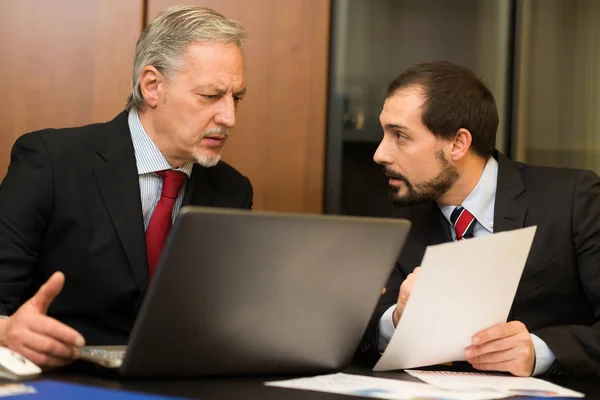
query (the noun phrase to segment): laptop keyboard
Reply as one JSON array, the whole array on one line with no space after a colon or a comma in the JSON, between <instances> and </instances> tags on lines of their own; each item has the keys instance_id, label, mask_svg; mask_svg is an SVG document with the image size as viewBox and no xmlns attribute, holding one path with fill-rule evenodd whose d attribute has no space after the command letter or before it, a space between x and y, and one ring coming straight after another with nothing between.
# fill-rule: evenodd
<instances>
[{"instance_id":1,"label":"laptop keyboard","mask_svg":"<svg viewBox=\"0 0 600 400\"><path fill-rule=\"evenodd\" d=\"M85 349L88 356L112 360L123 359L125 355L125 350L114 350L94 349Z\"/></svg>"},{"instance_id":2,"label":"laptop keyboard","mask_svg":"<svg viewBox=\"0 0 600 400\"><path fill-rule=\"evenodd\" d=\"M120 367L122 363L125 356L125 349L107 349L91 347L83 347L78 349L79 353L79 358L89 361L111 368L116 368Z\"/></svg>"}]
</instances>

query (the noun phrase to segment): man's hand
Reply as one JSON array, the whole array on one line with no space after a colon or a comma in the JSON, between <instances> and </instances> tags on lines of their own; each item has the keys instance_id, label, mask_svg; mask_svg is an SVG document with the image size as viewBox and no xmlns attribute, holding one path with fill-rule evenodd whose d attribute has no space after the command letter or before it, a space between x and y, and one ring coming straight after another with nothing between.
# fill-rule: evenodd
<instances>
[{"instance_id":1,"label":"man's hand","mask_svg":"<svg viewBox=\"0 0 600 400\"><path fill-rule=\"evenodd\" d=\"M416 267L412 273L407 276L407 277L401 285L397 302L396 308L393 314L393 321L394 327L396 327L403 312L407 301L414 286L414 284L419 273L421 267Z\"/></svg>"},{"instance_id":2,"label":"man's hand","mask_svg":"<svg viewBox=\"0 0 600 400\"><path fill-rule=\"evenodd\" d=\"M516 321L499 324L478 333L473 337L471 346L467 347L465 354L468 362L476 369L490 371L500 371L509 372L514 375L524 377L532 375L535 363L535 351L531 336L525 325L522 322Z\"/></svg>"},{"instance_id":3,"label":"man's hand","mask_svg":"<svg viewBox=\"0 0 600 400\"><path fill-rule=\"evenodd\" d=\"M0 330L0 344L11 349L27 358L42 368L47 368L63 366L73 361L78 355L76 348L84 345L84 340L81 334L73 329L46 315L48 308L55 297L59 294L63 287L65 278L62 273L56 271L38 291L34 296L25 303L9 318L1 321Z\"/></svg>"}]
</instances>

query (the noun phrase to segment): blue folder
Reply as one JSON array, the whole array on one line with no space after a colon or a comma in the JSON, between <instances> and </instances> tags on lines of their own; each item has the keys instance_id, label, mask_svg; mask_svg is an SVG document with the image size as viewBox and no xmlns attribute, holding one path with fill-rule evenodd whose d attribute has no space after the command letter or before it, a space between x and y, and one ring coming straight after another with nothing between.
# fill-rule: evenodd
<instances>
[{"instance_id":1,"label":"blue folder","mask_svg":"<svg viewBox=\"0 0 600 400\"><path fill-rule=\"evenodd\" d=\"M41 399L82 399L89 400L112 399L132 400L147 399L183 399L179 397L173 397L144 393L90 386L50 380L39 380L41 381L23 382L23 383L36 389L38 393L17 395L9 398L28 400Z\"/></svg>"}]
</instances>

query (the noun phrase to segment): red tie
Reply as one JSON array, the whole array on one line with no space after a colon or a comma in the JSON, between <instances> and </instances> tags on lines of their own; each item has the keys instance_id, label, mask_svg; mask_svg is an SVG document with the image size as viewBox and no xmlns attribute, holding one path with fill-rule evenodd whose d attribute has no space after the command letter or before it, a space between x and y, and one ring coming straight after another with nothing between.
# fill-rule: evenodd
<instances>
[{"instance_id":1,"label":"red tie","mask_svg":"<svg viewBox=\"0 0 600 400\"><path fill-rule=\"evenodd\" d=\"M155 208L146 231L146 245L150 279L152 279L167 236L172 224L172 214L174 205L178 194L187 177L183 172L173 170L157 171L156 173L163 181L161 196Z\"/></svg>"},{"instance_id":2,"label":"red tie","mask_svg":"<svg viewBox=\"0 0 600 400\"><path fill-rule=\"evenodd\" d=\"M464 239L474 238L473 231L474 233L475 220L474 216L467 210L460 206L454 209L451 215L450 220L454 227L457 241Z\"/></svg>"}]
</instances>

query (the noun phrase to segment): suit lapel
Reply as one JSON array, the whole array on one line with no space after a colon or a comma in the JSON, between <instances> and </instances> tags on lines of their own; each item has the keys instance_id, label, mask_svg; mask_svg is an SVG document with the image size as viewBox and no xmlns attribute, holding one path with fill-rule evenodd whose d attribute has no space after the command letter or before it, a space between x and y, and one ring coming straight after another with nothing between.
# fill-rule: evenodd
<instances>
[{"instance_id":1,"label":"suit lapel","mask_svg":"<svg viewBox=\"0 0 600 400\"><path fill-rule=\"evenodd\" d=\"M134 150L129 130L126 111L106 126L106 133L103 138L103 143L97 147L97 155L101 160L99 166L93 170L102 197L118 236L126 254L141 293L145 294L149 281L144 229L139 182Z\"/></svg>"},{"instance_id":2,"label":"suit lapel","mask_svg":"<svg viewBox=\"0 0 600 400\"><path fill-rule=\"evenodd\" d=\"M214 192L210 180L210 173L209 169L203 167L198 164L194 164L190 178L187 186L182 205L209 206L213 203Z\"/></svg>"},{"instance_id":3,"label":"suit lapel","mask_svg":"<svg viewBox=\"0 0 600 400\"><path fill-rule=\"evenodd\" d=\"M497 190L494 211L494 232L500 232L523 228L527 210L527 206L518 201L519 195L524 192L525 187L518 168L518 164L508 160L503 154L497 153L498 163L498 171Z\"/></svg>"},{"instance_id":4,"label":"suit lapel","mask_svg":"<svg viewBox=\"0 0 600 400\"><path fill-rule=\"evenodd\" d=\"M450 225L444 216L439 207L437 203L433 202L431 204L431 212L428 214L426 224L423 226L432 227L436 227L436 229L432 229L428 232L428 236L427 240L430 246L431 245L439 244L453 241L450 229Z\"/></svg>"},{"instance_id":5,"label":"suit lapel","mask_svg":"<svg viewBox=\"0 0 600 400\"><path fill-rule=\"evenodd\" d=\"M499 166L498 170L497 191L495 202L494 219L494 233L513 230L524 227L525 218L527 214L528 207L517 199L526 189L519 171L518 164L509 160L502 154L498 152L498 160ZM507 321L513 320L514 307L511 305Z\"/></svg>"},{"instance_id":6,"label":"suit lapel","mask_svg":"<svg viewBox=\"0 0 600 400\"><path fill-rule=\"evenodd\" d=\"M405 274L412 272L415 267L421 265L427 246L440 244L452 241L449 224L441 212L436 202L428 202L412 206L399 208L394 215L395 218L404 218L409 220L412 224L407 240L401 252L398 263Z\"/></svg>"},{"instance_id":7,"label":"suit lapel","mask_svg":"<svg viewBox=\"0 0 600 400\"><path fill-rule=\"evenodd\" d=\"M513 230L521 228L524 226L524 222L527 212L527 206L521 205L515 202L514 199L504 193L497 192L496 198L494 220L494 231L495 233Z\"/></svg>"}]
</instances>

